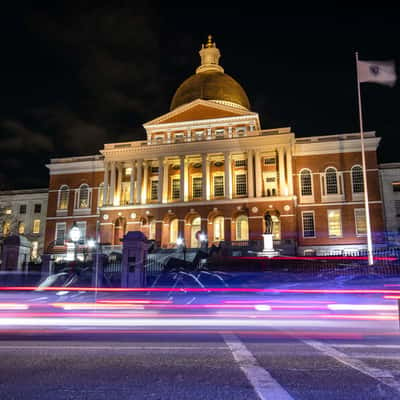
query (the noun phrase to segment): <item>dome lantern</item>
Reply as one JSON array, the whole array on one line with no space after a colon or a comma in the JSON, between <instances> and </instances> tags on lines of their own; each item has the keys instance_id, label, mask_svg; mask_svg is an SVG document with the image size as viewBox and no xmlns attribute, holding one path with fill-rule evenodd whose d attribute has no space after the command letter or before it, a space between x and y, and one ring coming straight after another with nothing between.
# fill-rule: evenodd
<instances>
[{"instance_id":1,"label":"dome lantern","mask_svg":"<svg viewBox=\"0 0 400 400\"><path fill-rule=\"evenodd\" d=\"M196 73L199 73L207 71L215 71L223 73L224 69L219 65L220 51L216 46L216 42L212 42L212 37L210 34L208 37L208 41L206 45L202 44L202 48L199 52L201 59L201 65L196 69Z\"/></svg>"}]
</instances>

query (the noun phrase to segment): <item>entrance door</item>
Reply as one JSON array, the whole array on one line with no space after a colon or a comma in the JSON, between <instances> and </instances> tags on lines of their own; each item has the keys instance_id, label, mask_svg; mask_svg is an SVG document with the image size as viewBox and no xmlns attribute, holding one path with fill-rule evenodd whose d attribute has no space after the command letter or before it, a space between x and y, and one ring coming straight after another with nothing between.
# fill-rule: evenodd
<instances>
[{"instance_id":1,"label":"entrance door","mask_svg":"<svg viewBox=\"0 0 400 400\"><path fill-rule=\"evenodd\" d=\"M191 238L190 245L192 248L196 248L200 247L199 232L201 232L201 221L200 217L197 217L192 220L191 229Z\"/></svg>"}]
</instances>

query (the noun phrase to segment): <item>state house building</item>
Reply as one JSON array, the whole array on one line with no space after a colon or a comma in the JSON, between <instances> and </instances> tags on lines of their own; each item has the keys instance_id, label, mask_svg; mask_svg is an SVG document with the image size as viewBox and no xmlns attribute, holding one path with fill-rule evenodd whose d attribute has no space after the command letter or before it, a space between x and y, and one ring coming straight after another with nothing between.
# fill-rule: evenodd
<instances>
[{"instance_id":1,"label":"state house building","mask_svg":"<svg viewBox=\"0 0 400 400\"><path fill-rule=\"evenodd\" d=\"M250 240L260 240L265 230L264 214L268 211L274 220L273 233L276 243L294 243L296 254L321 254L328 251L366 249L366 230L360 134L354 133L296 138L289 127L265 130L260 126L259 115L252 111L245 91L219 64L220 53L210 36L208 42L200 50L201 64L192 75L180 85L172 99L169 112L144 124L148 140L105 144L99 155L52 159L48 165L50 177L46 240L47 251L67 254L71 244L67 235L75 222L82 231L81 248L85 247L85 239L94 238L98 228L102 246L117 249L125 232L139 230L163 248L175 247L178 236L183 239L187 247L198 247L200 232L206 234L209 245L223 241L235 243ZM368 187L372 230L374 243L379 242L383 227L383 222L376 152L380 139L372 132L365 132Z\"/></svg>"}]
</instances>

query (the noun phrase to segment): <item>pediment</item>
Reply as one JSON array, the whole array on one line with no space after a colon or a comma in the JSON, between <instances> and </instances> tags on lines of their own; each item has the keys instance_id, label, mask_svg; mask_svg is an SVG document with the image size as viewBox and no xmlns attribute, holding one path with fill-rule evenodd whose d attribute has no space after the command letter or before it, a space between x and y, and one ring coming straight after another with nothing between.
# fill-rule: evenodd
<instances>
[{"instance_id":1,"label":"pediment","mask_svg":"<svg viewBox=\"0 0 400 400\"><path fill-rule=\"evenodd\" d=\"M257 114L248 110L227 105L216 103L212 101L197 99L190 103L181 106L166 114L144 124L144 127L152 125L175 123L190 121L206 120L210 119L227 118L247 115L251 116Z\"/></svg>"}]
</instances>

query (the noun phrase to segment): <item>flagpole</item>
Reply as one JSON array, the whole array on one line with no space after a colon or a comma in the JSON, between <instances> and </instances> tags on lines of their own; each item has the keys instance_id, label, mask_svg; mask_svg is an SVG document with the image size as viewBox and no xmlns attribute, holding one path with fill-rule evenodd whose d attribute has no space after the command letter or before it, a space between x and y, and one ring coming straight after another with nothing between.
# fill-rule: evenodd
<instances>
[{"instance_id":1,"label":"flagpole","mask_svg":"<svg viewBox=\"0 0 400 400\"><path fill-rule=\"evenodd\" d=\"M359 113L360 137L361 143L362 165L364 192L365 211L367 234L368 263L368 265L373 265L373 252L371 231L370 216L369 208L368 191L367 183L366 162L365 155L364 136L363 127L362 108L360 87L359 72L358 52L355 52L357 75L358 103Z\"/></svg>"}]
</instances>

